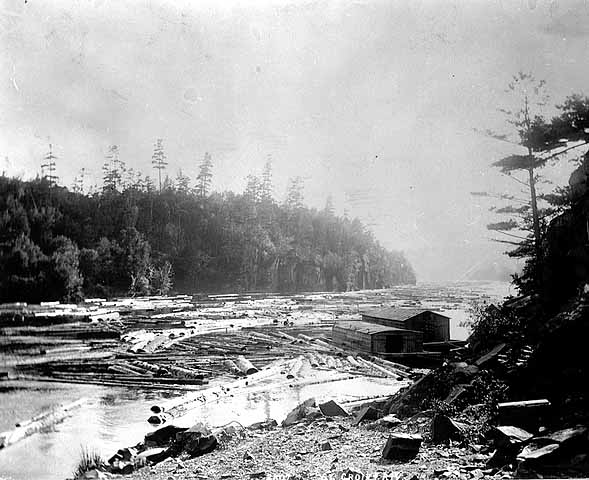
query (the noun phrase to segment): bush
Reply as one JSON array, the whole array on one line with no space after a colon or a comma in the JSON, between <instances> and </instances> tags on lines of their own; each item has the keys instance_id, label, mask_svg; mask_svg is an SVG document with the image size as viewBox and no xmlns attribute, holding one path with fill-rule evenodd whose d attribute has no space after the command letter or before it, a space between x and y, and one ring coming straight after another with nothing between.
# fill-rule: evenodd
<instances>
[{"instance_id":1,"label":"bush","mask_svg":"<svg viewBox=\"0 0 589 480\"><path fill-rule=\"evenodd\" d=\"M172 265L167 260L160 266L151 266L149 270L149 280L151 292L152 294L161 295L167 295L170 291L172 287L172 282L173 274Z\"/></svg>"},{"instance_id":2,"label":"bush","mask_svg":"<svg viewBox=\"0 0 589 480\"><path fill-rule=\"evenodd\" d=\"M469 338L469 343L471 348L475 354L484 353L501 343L507 343L511 345L521 345L525 344L526 333L525 330L526 326L524 320L510 311L505 309L500 309L492 305L482 305L478 304L471 307L470 320L467 324L471 330L471 334Z\"/></svg>"},{"instance_id":3,"label":"bush","mask_svg":"<svg viewBox=\"0 0 589 480\"><path fill-rule=\"evenodd\" d=\"M94 469L102 469L106 467L106 463L100 455L100 454L93 450L91 450L86 447L81 447L80 459L76 468L74 472L74 478L76 479L82 477L85 473Z\"/></svg>"}]
</instances>

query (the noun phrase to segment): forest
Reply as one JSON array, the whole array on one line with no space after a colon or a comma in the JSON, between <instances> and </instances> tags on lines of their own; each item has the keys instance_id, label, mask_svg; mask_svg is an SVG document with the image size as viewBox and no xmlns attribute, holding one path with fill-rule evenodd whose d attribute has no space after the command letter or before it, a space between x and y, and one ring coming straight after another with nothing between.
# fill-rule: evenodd
<instances>
[{"instance_id":1,"label":"forest","mask_svg":"<svg viewBox=\"0 0 589 480\"><path fill-rule=\"evenodd\" d=\"M336 216L329 197L323 210L307 208L303 203L303 184L300 178L291 180L285 201L279 203L273 198L271 163L267 163L262 177L250 176L243 194L210 192L212 173L211 155L205 155L194 185L181 171L173 180L165 174L167 164L162 143L159 139L154 146L153 163L156 181L128 170L118 156L118 147L111 147L103 168L103 185L92 192L84 192L81 176L71 189L58 184L55 174L56 157L49 151L45 159L43 175L28 181L1 175L0 180L0 302L26 301L31 302L56 300L77 301L85 297L127 295L166 294L171 291L190 293L218 291L341 291L369 288L383 288L398 284L415 283L416 278L411 266L402 253L384 249L359 220Z\"/></svg>"}]
</instances>

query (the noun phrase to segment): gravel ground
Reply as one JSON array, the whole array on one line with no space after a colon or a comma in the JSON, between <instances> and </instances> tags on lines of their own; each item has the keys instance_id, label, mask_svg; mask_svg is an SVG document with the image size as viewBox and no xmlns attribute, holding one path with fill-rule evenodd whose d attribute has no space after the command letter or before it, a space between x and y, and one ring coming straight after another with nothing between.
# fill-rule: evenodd
<instances>
[{"instance_id":1,"label":"gravel ground","mask_svg":"<svg viewBox=\"0 0 589 480\"><path fill-rule=\"evenodd\" d=\"M369 430L364 426L354 427L348 418L324 418L309 424L299 424L286 428L279 428L269 431L247 431L242 439L235 438L223 444L212 453L192 459L183 458L167 460L155 466L145 467L126 477L131 480L219 479L281 479L288 480L321 479L362 480L360 476L344 476L340 474L350 469L363 474L366 479L399 479L413 480L429 478L454 479L463 480L489 478L493 472L487 471L484 463L490 454L477 453L478 447L436 446L425 443L415 460L404 463L395 463L382 460L381 453L390 432L386 431ZM496 472L494 478L511 478L511 473Z\"/></svg>"}]
</instances>

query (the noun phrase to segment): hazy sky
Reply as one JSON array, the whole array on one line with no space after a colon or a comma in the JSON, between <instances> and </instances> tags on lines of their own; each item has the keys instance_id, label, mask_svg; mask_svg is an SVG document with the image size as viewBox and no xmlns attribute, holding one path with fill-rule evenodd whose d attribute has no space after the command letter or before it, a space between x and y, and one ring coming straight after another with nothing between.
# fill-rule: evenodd
<instances>
[{"instance_id":1,"label":"hazy sky","mask_svg":"<svg viewBox=\"0 0 589 480\"><path fill-rule=\"evenodd\" d=\"M489 204L472 198L469 191L513 188L514 183L488 168L490 163L514 149L473 132L473 127L498 129L503 121L496 109L506 103L504 88L512 75L523 69L545 80L555 103L573 92L584 92L589 65L589 4L583 1L370 1L266 1L236 2L92 0L84 1L0 0L0 134L1 170L28 178L39 172L41 160L50 141L59 157L57 174L68 185L82 166L88 169L91 183L97 183L108 146L116 143L126 164L149 174L154 139L163 138L172 177L180 167L193 178L205 151L211 152L214 164L214 189L242 191L247 173L260 173L268 155L273 157L277 198L283 199L288 177L300 175L306 179L305 197L309 205L322 207L328 194L333 195L339 210L361 218L387 247L406 250L422 279L458 278L480 260L497 258L503 247L488 241ZM557 167L562 176L570 166Z\"/></svg>"}]
</instances>

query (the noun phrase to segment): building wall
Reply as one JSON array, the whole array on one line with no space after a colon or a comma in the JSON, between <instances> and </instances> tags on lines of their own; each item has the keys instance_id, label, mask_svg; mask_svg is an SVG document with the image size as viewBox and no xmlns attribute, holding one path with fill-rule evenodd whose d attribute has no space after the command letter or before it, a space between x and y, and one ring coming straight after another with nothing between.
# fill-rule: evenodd
<instances>
[{"instance_id":1,"label":"building wall","mask_svg":"<svg viewBox=\"0 0 589 480\"><path fill-rule=\"evenodd\" d=\"M419 332L400 331L398 332L387 332L373 335L372 344L372 349L373 353L406 353L423 351L423 347L422 334ZM394 350L387 348L387 337L391 337L400 338L401 350L394 349Z\"/></svg>"},{"instance_id":2,"label":"building wall","mask_svg":"<svg viewBox=\"0 0 589 480\"><path fill-rule=\"evenodd\" d=\"M449 319L433 312L424 312L409 319L405 322L396 320L386 319L366 315L362 315L362 320L369 322L392 327L418 331L423 332L423 342L429 342L446 341L450 340Z\"/></svg>"},{"instance_id":3,"label":"building wall","mask_svg":"<svg viewBox=\"0 0 589 480\"><path fill-rule=\"evenodd\" d=\"M423 350L423 335L419 332L402 331L377 333L373 334L363 333L356 331L334 326L332 332L332 339L337 344L349 348L372 353L385 353L414 352ZM387 337L393 337L401 340L396 342L400 344L400 349L391 350L387 348Z\"/></svg>"},{"instance_id":4,"label":"building wall","mask_svg":"<svg viewBox=\"0 0 589 480\"><path fill-rule=\"evenodd\" d=\"M343 327L334 326L332 332L332 338L334 342L345 347L368 352L372 352L372 340L371 335L352 330L341 328Z\"/></svg>"}]
</instances>

